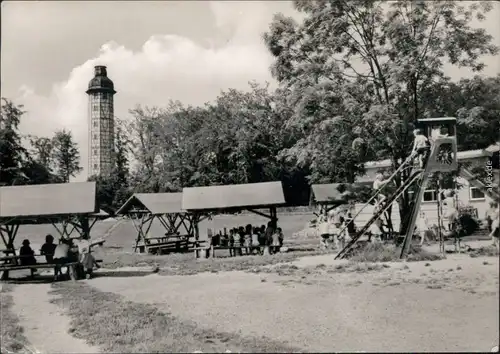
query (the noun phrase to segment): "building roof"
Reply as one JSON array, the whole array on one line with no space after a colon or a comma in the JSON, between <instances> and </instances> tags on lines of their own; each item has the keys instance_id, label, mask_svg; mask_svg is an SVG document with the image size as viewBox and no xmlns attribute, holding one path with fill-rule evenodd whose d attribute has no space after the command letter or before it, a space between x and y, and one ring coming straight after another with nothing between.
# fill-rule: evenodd
<instances>
[{"instance_id":1,"label":"building roof","mask_svg":"<svg viewBox=\"0 0 500 354\"><path fill-rule=\"evenodd\" d=\"M0 187L0 219L7 218L52 217L70 215L78 215L99 213L96 201L96 182L80 182L78 183L68 183L37 185L28 185Z\"/></svg>"},{"instance_id":2,"label":"building roof","mask_svg":"<svg viewBox=\"0 0 500 354\"><path fill-rule=\"evenodd\" d=\"M238 209L255 208L255 209L268 207L285 205L285 201L282 184L279 182L271 182L231 185L200 187L184 188L182 195L182 206L184 210L202 211L200 210L208 211Z\"/></svg>"},{"instance_id":3,"label":"building roof","mask_svg":"<svg viewBox=\"0 0 500 354\"><path fill-rule=\"evenodd\" d=\"M182 208L182 193L137 193L132 195L116 213L119 215L126 215L133 207L138 207L146 210L153 215L174 214L186 212Z\"/></svg>"},{"instance_id":4,"label":"building roof","mask_svg":"<svg viewBox=\"0 0 500 354\"><path fill-rule=\"evenodd\" d=\"M114 94L117 92L114 89L114 84L111 79L107 78L107 73L106 66L94 66L94 77L89 81L88 88L86 92L88 94L99 92L108 92Z\"/></svg>"},{"instance_id":5,"label":"building roof","mask_svg":"<svg viewBox=\"0 0 500 354\"><path fill-rule=\"evenodd\" d=\"M347 185L340 183L332 183L330 184L314 184L311 186L314 202L318 204L343 204L347 202L346 198L350 193Z\"/></svg>"},{"instance_id":6,"label":"building roof","mask_svg":"<svg viewBox=\"0 0 500 354\"><path fill-rule=\"evenodd\" d=\"M436 118L426 118L418 119L417 123L418 122L442 122L451 121L455 121L458 119L455 117L440 117Z\"/></svg>"},{"instance_id":7,"label":"building roof","mask_svg":"<svg viewBox=\"0 0 500 354\"><path fill-rule=\"evenodd\" d=\"M495 143L497 144L493 144L486 148L485 151L487 151L493 154L494 153L499 152L500 150L500 142Z\"/></svg>"},{"instance_id":8,"label":"building roof","mask_svg":"<svg viewBox=\"0 0 500 354\"><path fill-rule=\"evenodd\" d=\"M493 151L489 150L493 150L495 145L493 145L485 149L481 149L462 151L457 152L457 160L461 160L481 157L492 156ZM382 168L387 168L391 166L391 159L383 159L385 160L373 161L369 161L364 164L365 169Z\"/></svg>"}]
</instances>

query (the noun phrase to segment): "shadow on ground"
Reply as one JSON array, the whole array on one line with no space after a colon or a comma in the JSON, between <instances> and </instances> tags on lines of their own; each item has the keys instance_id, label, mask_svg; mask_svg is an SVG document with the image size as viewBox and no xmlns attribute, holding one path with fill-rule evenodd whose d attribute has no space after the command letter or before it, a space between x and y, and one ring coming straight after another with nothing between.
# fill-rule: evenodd
<instances>
[{"instance_id":1,"label":"shadow on ground","mask_svg":"<svg viewBox=\"0 0 500 354\"><path fill-rule=\"evenodd\" d=\"M94 278L107 277L141 277L153 274L154 274L158 273L154 271L131 271L109 270L104 270L106 271L101 271L94 273L92 277Z\"/></svg>"}]
</instances>

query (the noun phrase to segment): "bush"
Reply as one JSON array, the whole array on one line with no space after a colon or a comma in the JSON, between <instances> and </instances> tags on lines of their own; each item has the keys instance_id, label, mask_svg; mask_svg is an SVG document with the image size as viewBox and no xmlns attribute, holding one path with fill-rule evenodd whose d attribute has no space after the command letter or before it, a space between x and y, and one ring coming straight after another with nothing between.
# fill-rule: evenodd
<instances>
[{"instance_id":1,"label":"bush","mask_svg":"<svg viewBox=\"0 0 500 354\"><path fill-rule=\"evenodd\" d=\"M469 208L464 208L459 210L458 223L458 229L457 229L459 237L463 237L468 236L479 230L480 222L475 215L475 212Z\"/></svg>"}]
</instances>

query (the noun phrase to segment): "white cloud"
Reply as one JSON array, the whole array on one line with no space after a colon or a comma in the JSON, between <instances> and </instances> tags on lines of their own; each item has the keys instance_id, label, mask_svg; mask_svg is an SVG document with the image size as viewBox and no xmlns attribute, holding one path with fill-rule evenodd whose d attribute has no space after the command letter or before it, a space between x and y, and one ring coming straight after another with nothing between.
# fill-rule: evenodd
<instances>
[{"instance_id":1,"label":"white cloud","mask_svg":"<svg viewBox=\"0 0 500 354\"><path fill-rule=\"evenodd\" d=\"M261 4L239 4L235 6L230 3L213 3L211 7L216 17L222 35L227 36L229 31L229 38L223 38L224 45L217 48L206 48L182 36L167 34L152 35L143 45L140 51L134 52L119 43L110 42L103 44L96 56L77 66L70 72L67 81L56 83L49 94L45 96L40 95L31 88L23 86L14 101L24 104L27 113L21 124L21 129L24 134L33 134L43 136L51 136L55 130L66 128L72 131L81 151L81 163L85 170L78 179L86 179L88 148L88 99L85 91L92 76L94 65L107 65L108 75L115 83L115 88L118 92L115 98L115 114L121 118L126 118L128 110L137 104L164 105L170 98L189 104L201 104L216 97L221 90L231 88L247 89L249 80L270 81L269 67L272 59L261 42L261 34L271 19L272 14Z\"/></svg>"}]
</instances>

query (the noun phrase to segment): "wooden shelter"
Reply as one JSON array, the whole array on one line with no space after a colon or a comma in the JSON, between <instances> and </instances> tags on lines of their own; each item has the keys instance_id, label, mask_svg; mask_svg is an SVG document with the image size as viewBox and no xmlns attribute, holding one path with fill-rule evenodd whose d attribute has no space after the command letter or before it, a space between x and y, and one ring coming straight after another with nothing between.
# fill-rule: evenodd
<instances>
[{"instance_id":1,"label":"wooden shelter","mask_svg":"<svg viewBox=\"0 0 500 354\"><path fill-rule=\"evenodd\" d=\"M311 204L319 206L319 210L320 214L326 214L333 209L341 205L348 204L349 200L353 193L352 190L353 186L348 184L340 183L332 183L330 184L315 184L311 186L312 191L311 196Z\"/></svg>"},{"instance_id":2,"label":"wooden shelter","mask_svg":"<svg viewBox=\"0 0 500 354\"><path fill-rule=\"evenodd\" d=\"M182 197L182 208L192 213L194 217L194 226L196 240L199 236L198 225L201 220L211 214L218 213L233 213L247 210L261 216L268 218L275 224L278 222L276 208L286 204L281 182L266 182L246 184L183 188ZM260 210L263 209L269 209L269 215Z\"/></svg>"},{"instance_id":3,"label":"wooden shelter","mask_svg":"<svg viewBox=\"0 0 500 354\"><path fill-rule=\"evenodd\" d=\"M81 182L79 183L70 183L39 185L29 185L0 187L0 235L6 248L3 253L11 253L15 255L14 240L21 225L52 224L62 238L71 238L74 231L78 234L77 238L89 239L91 229L98 220L108 218L108 214L98 209L96 198L96 182Z\"/></svg>"},{"instance_id":4,"label":"wooden shelter","mask_svg":"<svg viewBox=\"0 0 500 354\"><path fill-rule=\"evenodd\" d=\"M169 248L168 246L177 242L181 241L188 244L190 238L194 236L193 220L192 215L182 209L182 193L136 193L130 197L116 213L118 215L126 215L131 219L137 231L137 236L134 248L134 251L145 251L156 250L162 248ZM149 237L147 236L155 219L159 221L166 231L165 235L157 237ZM183 229L184 233L179 232Z\"/></svg>"}]
</instances>

